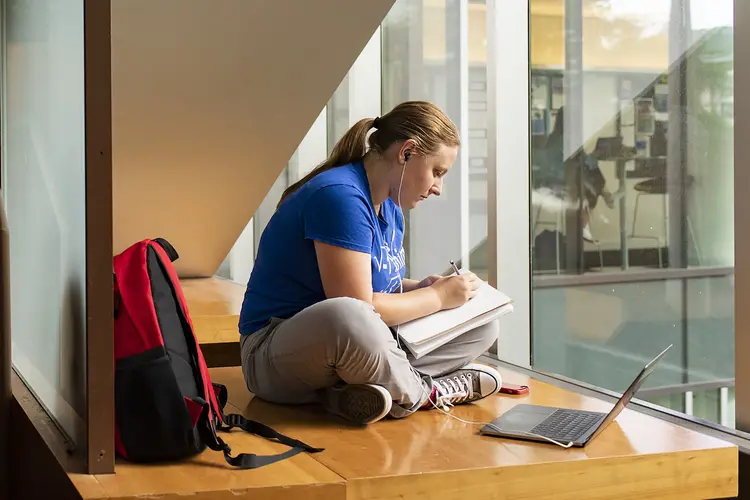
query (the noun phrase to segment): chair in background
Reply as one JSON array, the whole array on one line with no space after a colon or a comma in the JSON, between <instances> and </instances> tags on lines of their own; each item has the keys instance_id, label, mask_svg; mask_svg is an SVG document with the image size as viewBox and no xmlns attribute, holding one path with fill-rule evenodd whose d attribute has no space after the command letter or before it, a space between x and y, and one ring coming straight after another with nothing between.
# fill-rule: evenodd
<instances>
[{"instance_id":1,"label":"chair in background","mask_svg":"<svg viewBox=\"0 0 750 500\"><path fill-rule=\"evenodd\" d=\"M668 209L666 205L667 185L667 179L664 175L656 177L650 178L635 184L634 188L637 193L635 198L633 220L630 234L628 236L629 239L643 239L656 241L658 256L659 268L664 267L662 252L662 247L666 245L666 241L668 236ZM662 195L664 200L663 209L663 231L662 236L646 234L637 234L636 231L640 197L644 195ZM701 253L696 241L691 221L688 215L685 213L688 234L690 241L694 248L699 262L702 261ZM685 187L686 193L691 188L695 177L688 175L686 179L686 183Z\"/></svg>"},{"instance_id":2,"label":"chair in background","mask_svg":"<svg viewBox=\"0 0 750 500\"><path fill-rule=\"evenodd\" d=\"M554 233L565 234L566 227L564 218L565 208L564 200L560 199L559 209L555 210L555 221L539 221L542 210L542 204L537 205L537 210L532 223L531 234L532 232L532 243L538 226L549 226L554 228ZM597 247L599 258L599 268L603 271L603 252L601 247L601 243L597 240L593 241L583 240ZM560 249L559 238L555 238L556 269L556 273L560 275ZM590 212L588 207L584 208L590 217Z\"/></svg>"}]
</instances>

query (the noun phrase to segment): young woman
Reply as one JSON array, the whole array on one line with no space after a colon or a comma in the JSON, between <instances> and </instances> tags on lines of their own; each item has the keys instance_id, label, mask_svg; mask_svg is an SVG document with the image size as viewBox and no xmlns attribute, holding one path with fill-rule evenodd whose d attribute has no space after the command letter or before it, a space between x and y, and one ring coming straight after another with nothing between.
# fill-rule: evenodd
<instances>
[{"instance_id":1,"label":"young woman","mask_svg":"<svg viewBox=\"0 0 750 500\"><path fill-rule=\"evenodd\" d=\"M452 277L431 276L419 281L405 279L404 222L401 208L411 209L431 195L440 196L444 176L455 160L460 143L457 128L436 106L426 102L405 102L380 118L360 120L340 139L327 160L286 191L261 237L257 257L245 294L240 320L242 367L249 390L264 400L287 405L320 401L330 412L363 425L387 416L404 417L417 410L475 401L500 390L501 376L491 367L470 363L490 347L499 335L496 321L465 334L417 360L400 348L392 327L446 309L458 307L475 295L479 283L475 275L468 272Z\"/></svg>"}]
</instances>

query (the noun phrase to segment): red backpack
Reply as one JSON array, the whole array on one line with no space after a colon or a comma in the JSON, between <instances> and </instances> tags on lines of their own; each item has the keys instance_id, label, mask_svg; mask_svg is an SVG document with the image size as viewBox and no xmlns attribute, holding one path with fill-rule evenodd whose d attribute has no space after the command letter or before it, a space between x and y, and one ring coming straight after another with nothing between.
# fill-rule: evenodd
<instances>
[{"instance_id":1,"label":"red backpack","mask_svg":"<svg viewBox=\"0 0 750 500\"><path fill-rule=\"evenodd\" d=\"M224 386L212 383L198 342L195 335L185 299L173 263L178 257L177 252L165 239L157 238L136 243L113 258L115 311L114 329L115 379L115 447L118 454L132 462L150 462L174 460L193 456L207 448L223 452L229 465L244 468L256 468L282 460L304 451L315 452L323 451L280 434L269 427L236 414L226 415L222 413L227 401L227 391ZM233 457L231 450L217 434L217 430L229 431L233 426L292 447L287 452L270 456L261 456L243 453Z\"/></svg>"}]
</instances>

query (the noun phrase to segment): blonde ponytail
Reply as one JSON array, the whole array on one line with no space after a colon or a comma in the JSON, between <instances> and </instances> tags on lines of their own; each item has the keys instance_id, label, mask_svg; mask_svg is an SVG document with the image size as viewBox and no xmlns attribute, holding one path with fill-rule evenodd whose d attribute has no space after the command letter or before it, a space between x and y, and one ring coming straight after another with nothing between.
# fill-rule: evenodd
<instances>
[{"instance_id":1,"label":"blonde ponytail","mask_svg":"<svg viewBox=\"0 0 750 500\"><path fill-rule=\"evenodd\" d=\"M285 190L277 207L303 185L317 175L330 169L362 160L369 150L382 154L393 144L399 141L413 140L415 144L415 152L424 155L432 154L441 146L460 147L460 139L458 131L454 123L434 104L424 101L409 101L400 104L387 114L375 119L362 119L353 125L335 145L329 157L299 181L290 186ZM371 128L377 129L367 138Z\"/></svg>"},{"instance_id":2,"label":"blonde ponytail","mask_svg":"<svg viewBox=\"0 0 750 500\"><path fill-rule=\"evenodd\" d=\"M369 130L373 127L374 119L370 118L366 118L360 120L349 129L335 145L329 157L305 176L301 179L287 188L282 195L277 207L281 205L286 198L296 191L303 185L317 175L333 168L349 164L363 159L367 151L366 141Z\"/></svg>"}]
</instances>

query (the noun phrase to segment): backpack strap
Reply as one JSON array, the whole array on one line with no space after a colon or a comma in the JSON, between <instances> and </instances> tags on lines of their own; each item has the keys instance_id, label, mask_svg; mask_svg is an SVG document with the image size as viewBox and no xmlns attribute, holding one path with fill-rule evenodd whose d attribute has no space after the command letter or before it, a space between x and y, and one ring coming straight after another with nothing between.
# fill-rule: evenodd
<instances>
[{"instance_id":1,"label":"backpack strap","mask_svg":"<svg viewBox=\"0 0 750 500\"><path fill-rule=\"evenodd\" d=\"M256 421L246 419L244 416L237 414L225 414L224 409L227 403L228 397L228 392L225 385L212 383L217 402L219 406L220 418L217 418L215 422L218 430L227 432L236 427L238 427L245 431L271 440L275 440L282 444L296 448L300 448L304 451L314 453L324 451L324 449L312 447L298 440L291 438L279 433L271 427Z\"/></svg>"},{"instance_id":2,"label":"backpack strap","mask_svg":"<svg viewBox=\"0 0 750 500\"><path fill-rule=\"evenodd\" d=\"M219 451L223 451L226 460L229 465L242 469L254 469L275 463L292 457L304 451L302 448L291 448L287 451L276 455L260 455L245 453L241 453L232 457L232 450L220 437L216 436L216 441L218 445L218 449L214 448L211 443L207 443L210 448Z\"/></svg>"},{"instance_id":3,"label":"backpack strap","mask_svg":"<svg viewBox=\"0 0 750 500\"><path fill-rule=\"evenodd\" d=\"M314 448L300 441L286 436L266 425L255 421L246 419L243 415L236 414L223 415L224 424L219 430L224 431L228 431L235 427L239 427L245 431L271 440L275 440L282 444L311 453L316 453L324 451L324 448Z\"/></svg>"},{"instance_id":4,"label":"backpack strap","mask_svg":"<svg viewBox=\"0 0 750 500\"><path fill-rule=\"evenodd\" d=\"M172 263L179 259L179 255L175 248L164 238L159 237L152 240L155 244L156 243L162 247L166 254L169 258Z\"/></svg>"},{"instance_id":5,"label":"backpack strap","mask_svg":"<svg viewBox=\"0 0 750 500\"><path fill-rule=\"evenodd\" d=\"M117 276L114 270L114 264L113 266L113 294L114 300L113 307L114 319L118 319L122 300L122 298L120 293L118 284L117 280Z\"/></svg>"},{"instance_id":6,"label":"backpack strap","mask_svg":"<svg viewBox=\"0 0 750 500\"><path fill-rule=\"evenodd\" d=\"M228 392L226 386L212 382L212 386L217 403L219 407L219 412L223 414L223 411L228 401Z\"/></svg>"},{"instance_id":7,"label":"backpack strap","mask_svg":"<svg viewBox=\"0 0 750 500\"><path fill-rule=\"evenodd\" d=\"M278 462L304 452L316 453L324 450L320 448L314 448L300 441L288 437L261 423L246 419L242 416L236 414L222 415L223 424L219 421L219 431L229 431L235 427L239 427L247 432L290 446L288 451L273 455L261 455L242 453L232 457L232 450L218 435L216 431L215 419L210 417L210 405L206 403L203 407L198 425L201 438L210 449L223 452L225 459L229 465L243 469L254 469Z\"/></svg>"}]
</instances>

